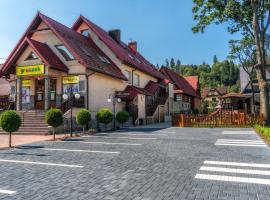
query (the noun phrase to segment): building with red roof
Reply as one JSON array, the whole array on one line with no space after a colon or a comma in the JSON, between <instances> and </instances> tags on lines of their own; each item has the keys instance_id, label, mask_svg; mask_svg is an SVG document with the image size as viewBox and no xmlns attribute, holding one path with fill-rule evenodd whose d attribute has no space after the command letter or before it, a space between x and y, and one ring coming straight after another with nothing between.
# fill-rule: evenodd
<instances>
[{"instance_id":1,"label":"building with red roof","mask_svg":"<svg viewBox=\"0 0 270 200\"><path fill-rule=\"evenodd\" d=\"M195 109L200 110L201 102L199 87L199 80L198 76L196 76L184 77L177 73L166 67L161 67L160 71L174 86L174 102L173 111L176 112L187 112L191 111Z\"/></svg>"},{"instance_id":2,"label":"building with red roof","mask_svg":"<svg viewBox=\"0 0 270 200\"><path fill-rule=\"evenodd\" d=\"M157 70L151 63L140 54L137 48L137 42L132 42L125 44L121 39L121 34L120 30L106 31L81 15L71 28L66 26L43 14L39 11L0 70L0 76L9 77L16 76L9 84L16 89L16 109L37 109L46 110L52 107L57 107L61 108L64 103L63 94L69 94L80 93L80 107L84 107L92 111L94 115L101 107L108 107L113 109L114 105L109 99L114 97L121 98L121 102L116 103L116 111L125 110L132 111L137 113L131 113L135 123L141 122L145 123L147 119L159 115L158 118L166 118L156 113L160 106L163 106L163 113L171 114L164 108L170 108L167 106L168 100L167 88L169 84L162 73ZM152 99L150 106L149 103L148 99Z\"/></svg>"}]
</instances>

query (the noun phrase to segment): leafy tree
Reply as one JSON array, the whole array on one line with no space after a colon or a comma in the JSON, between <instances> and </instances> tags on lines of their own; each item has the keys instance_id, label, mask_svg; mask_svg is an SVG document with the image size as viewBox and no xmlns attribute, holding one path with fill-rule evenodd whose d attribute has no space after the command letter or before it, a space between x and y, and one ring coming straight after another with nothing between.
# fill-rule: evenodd
<instances>
[{"instance_id":1,"label":"leafy tree","mask_svg":"<svg viewBox=\"0 0 270 200\"><path fill-rule=\"evenodd\" d=\"M269 97L269 91L266 78L266 46L267 32L269 28L270 22L270 4L269 0L198 0L193 0L194 4L193 11L195 19L197 23L193 28L194 33L202 32L203 33L206 27L213 23L218 24L226 24L229 32L233 34L233 33L240 32L243 36L251 37L254 41L256 52L256 64L255 68L260 90L260 111L264 116L266 124L269 124L270 120Z\"/></svg>"},{"instance_id":2,"label":"leafy tree","mask_svg":"<svg viewBox=\"0 0 270 200\"><path fill-rule=\"evenodd\" d=\"M110 109L106 108L102 108L98 111L97 116L97 118L99 122L104 124L106 125L112 122L113 120L113 114Z\"/></svg>"},{"instance_id":3,"label":"leafy tree","mask_svg":"<svg viewBox=\"0 0 270 200\"><path fill-rule=\"evenodd\" d=\"M55 140L55 129L63 124L63 113L58 109L54 109L52 108L46 112L45 116L45 120L48 125L53 127L53 140Z\"/></svg>"},{"instance_id":4,"label":"leafy tree","mask_svg":"<svg viewBox=\"0 0 270 200\"><path fill-rule=\"evenodd\" d=\"M83 127L83 135L85 132L85 127L91 119L91 113L86 109L81 109L77 114L76 118L76 122Z\"/></svg>"},{"instance_id":5,"label":"leafy tree","mask_svg":"<svg viewBox=\"0 0 270 200\"><path fill-rule=\"evenodd\" d=\"M116 120L120 123L122 124L122 127L124 123L128 121L129 117L129 113L125 111L121 111L117 113L116 116Z\"/></svg>"},{"instance_id":6,"label":"leafy tree","mask_svg":"<svg viewBox=\"0 0 270 200\"><path fill-rule=\"evenodd\" d=\"M4 131L8 132L9 134L9 147L11 147L11 138L12 132L16 132L19 128L21 125L21 118L17 113L17 112L12 110L10 111L5 111L5 112L1 114L0 121L0 125Z\"/></svg>"}]
</instances>

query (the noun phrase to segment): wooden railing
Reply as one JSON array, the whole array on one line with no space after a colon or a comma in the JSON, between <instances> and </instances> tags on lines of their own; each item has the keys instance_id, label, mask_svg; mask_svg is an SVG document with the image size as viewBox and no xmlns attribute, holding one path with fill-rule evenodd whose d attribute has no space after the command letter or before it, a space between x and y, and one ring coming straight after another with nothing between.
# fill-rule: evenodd
<instances>
[{"instance_id":1,"label":"wooden railing","mask_svg":"<svg viewBox=\"0 0 270 200\"><path fill-rule=\"evenodd\" d=\"M153 115L158 107L159 105L163 105L165 104L167 99L168 99L168 93L167 95L160 97L158 97L154 100L156 101L152 104L149 104L146 102L147 103L146 108L146 116L153 116Z\"/></svg>"},{"instance_id":2,"label":"wooden railing","mask_svg":"<svg viewBox=\"0 0 270 200\"><path fill-rule=\"evenodd\" d=\"M251 114L247 114L243 112L228 111L222 112L222 111L214 115L199 115L181 114L177 114L173 115L172 120L172 126L183 127L250 127L254 125L255 124L263 124L263 116L261 115Z\"/></svg>"},{"instance_id":3,"label":"wooden railing","mask_svg":"<svg viewBox=\"0 0 270 200\"><path fill-rule=\"evenodd\" d=\"M84 108L84 104L85 104L84 100L84 96L81 96L80 99L75 99L73 96L73 103L72 107L79 108ZM71 107L70 103L70 99L67 100L63 102L62 103L60 107L57 108L59 109L63 112L61 113L66 113L70 108Z\"/></svg>"}]
</instances>

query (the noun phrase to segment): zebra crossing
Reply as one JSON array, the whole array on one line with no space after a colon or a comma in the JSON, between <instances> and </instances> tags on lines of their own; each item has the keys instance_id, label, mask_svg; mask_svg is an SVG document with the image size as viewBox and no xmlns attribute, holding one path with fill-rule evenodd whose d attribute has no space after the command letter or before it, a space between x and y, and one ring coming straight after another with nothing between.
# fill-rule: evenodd
<instances>
[{"instance_id":1,"label":"zebra crossing","mask_svg":"<svg viewBox=\"0 0 270 200\"><path fill-rule=\"evenodd\" d=\"M248 147L267 147L267 146L263 141L259 140L247 140L231 139L218 139L215 144L217 146L231 146Z\"/></svg>"},{"instance_id":2,"label":"zebra crossing","mask_svg":"<svg viewBox=\"0 0 270 200\"><path fill-rule=\"evenodd\" d=\"M250 163L228 162L214 161L210 161L206 160L200 168L198 173L195 175L195 179L209 180L216 181L232 182L243 183L249 183L266 185L270 185L270 168L270 164ZM265 178L265 177L269 177L269 178Z\"/></svg>"}]
</instances>

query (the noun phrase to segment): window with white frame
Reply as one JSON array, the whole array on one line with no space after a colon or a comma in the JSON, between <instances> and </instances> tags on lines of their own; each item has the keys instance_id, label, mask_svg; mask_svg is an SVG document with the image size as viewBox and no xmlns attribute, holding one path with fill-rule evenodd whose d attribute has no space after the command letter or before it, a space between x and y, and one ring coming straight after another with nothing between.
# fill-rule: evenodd
<instances>
[{"instance_id":1,"label":"window with white frame","mask_svg":"<svg viewBox=\"0 0 270 200\"><path fill-rule=\"evenodd\" d=\"M66 60L68 61L73 60L75 59L72 54L68 51L64 45L57 45L55 46L56 48L61 54L65 59Z\"/></svg>"},{"instance_id":2,"label":"window with white frame","mask_svg":"<svg viewBox=\"0 0 270 200\"><path fill-rule=\"evenodd\" d=\"M124 74L128 80L128 83L131 83L131 72L127 70L126 71L125 69Z\"/></svg>"},{"instance_id":3,"label":"window with white frame","mask_svg":"<svg viewBox=\"0 0 270 200\"><path fill-rule=\"evenodd\" d=\"M133 80L133 84L136 86L140 86L140 76L138 74L134 74Z\"/></svg>"},{"instance_id":4,"label":"window with white frame","mask_svg":"<svg viewBox=\"0 0 270 200\"><path fill-rule=\"evenodd\" d=\"M81 30L81 34L84 36L89 37L90 33L90 29L83 29L85 30Z\"/></svg>"},{"instance_id":5,"label":"window with white frame","mask_svg":"<svg viewBox=\"0 0 270 200\"><path fill-rule=\"evenodd\" d=\"M178 101L182 101L182 95L180 94L176 94L175 100Z\"/></svg>"}]
</instances>

